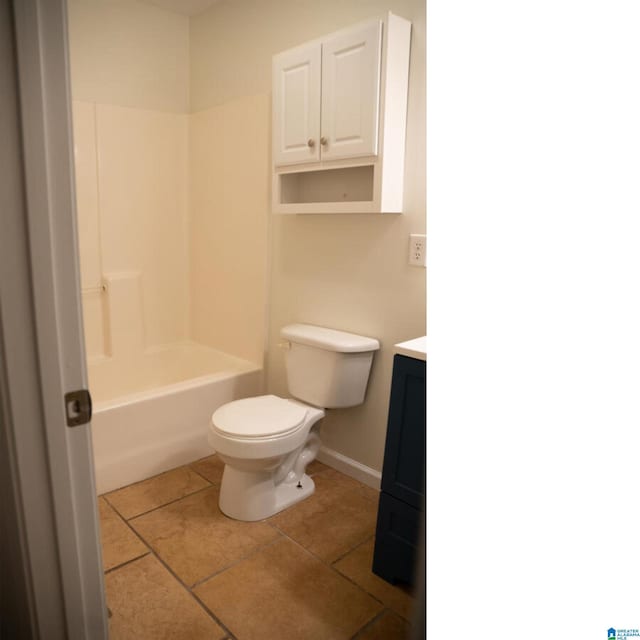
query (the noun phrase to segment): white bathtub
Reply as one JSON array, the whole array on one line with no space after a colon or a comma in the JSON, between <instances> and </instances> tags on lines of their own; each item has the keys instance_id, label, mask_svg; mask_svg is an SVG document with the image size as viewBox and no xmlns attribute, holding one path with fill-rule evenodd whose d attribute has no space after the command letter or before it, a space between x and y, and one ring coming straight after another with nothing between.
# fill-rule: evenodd
<instances>
[{"instance_id":1,"label":"white bathtub","mask_svg":"<svg viewBox=\"0 0 640 640\"><path fill-rule=\"evenodd\" d=\"M89 382L94 405L92 429L97 488L99 495L210 454L211 449L207 441L207 429L212 412L223 404L232 400L260 394L262 384L262 369L254 364L194 343L186 343L146 352L139 356L126 359L106 358L89 362Z\"/></svg>"}]
</instances>

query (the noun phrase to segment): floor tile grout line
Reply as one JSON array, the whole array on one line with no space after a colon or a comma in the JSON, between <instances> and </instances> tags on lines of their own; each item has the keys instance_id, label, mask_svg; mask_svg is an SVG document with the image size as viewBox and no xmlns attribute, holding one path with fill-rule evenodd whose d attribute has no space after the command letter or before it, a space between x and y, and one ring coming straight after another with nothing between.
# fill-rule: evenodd
<instances>
[{"instance_id":1,"label":"floor tile grout line","mask_svg":"<svg viewBox=\"0 0 640 640\"><path fill-rule=\"evenodd\" d=\"M334 560L325 560L310 550L283 531L278 525L267 520L268 524L275 528L288 538L296 543L322 562L330 566L334 563L339 561L356 549L367 542L372 538L375 538L375 531L372 533L367 535L367 537L357 542ZM273 517L279 514L275 514Z\"/></svg>"},{"instance_id":2,"label":"floor tile grout line","mask_svg":"<svg viewBox=\"0 0 640 640\"><path fill-rule=\"evenodd\" d=\"M190 465L198 462L206 458L202 458L195 461L181 465L153 475L138 481L136 481L124 486L98 495L98 497L105 497L109 495L140 484L161 476L172 472L182 468L189 468L190 470Z\"/></svg>"},{"instance_id":3,"label":"floor tile grout line","mask_svg":"<svg viewBox=\"0 0 640 640\"><path fill-rule=\"evenodd\" d=\"M164 560L160 557L156 551L149 547L146 553L110 569L103 573L107 574L113 572L147 556L152 555L170 574L191 597L229 636L222 640L235 640L235 637L231 631L213 611L204 603L194 591L194 589L216 576L272 546L284 537L329 568L336 574L345 579L384 607L371 619L362 626L350 640L356 640L359 634L378 619L387 611L391 612L407 622L410 622L404 616L372 594L348 576L343 574L330 563L325 562L282 531L281 537L263 545L217 572L190 586L182 580ZM364 542L355 546L351 551L364 544ZM146 544L144 540L132 529L135 534Z\"/></svg>"},{"instance_id":4,"label":"floor tile grout line","mask_svg":"<svg viewBox=\"0 0 640 640\"><path fill-rule=\"evenodd\" d=\"M363 591L385 607L409 623L411 621L401 613L372 593L366 588L358 583L352 578L346 574L342 573L338 568L334 566L348 555L371 540L373 538L375 538L375 534L354 547L348 552L329 565L333 570L353 584L359 587ZM417 605L416 598L407 593L403 592L413 602L414 606ZM395 585L388 583L392 588L400 588Z\"/></svg>"},{"instance_id":5,"label":"floor tile grout line","mask_svg":"<svg viewBox=\"0 0 640 640\"><path fill-rule=\"evenodd\" d=\"M190 588L192 590L202 585L202 584L228 570L240 563L250 558L260 552L280 541L282 536L267 543L261 545L244 556L236 560L230 564L200 580L193 584Z\"/></svg>"},{"instance_id":6,"label":"floor tile grout line","mask_svg":"<svg viewBox=\"0 0 640 640\"><path fill-rule=\"evenodd\" d=\"M377 596L369 591L364 587L356 582L354 579L347 575L342 573L337 569L331 565L331 569L336 573L358 588L364 593L369 596L385 608L397 615L401 618L407 622L411 621L403 614L399 612L390 605L382 600Z\"/></svg>"},{"instance_id":7,"label":"floor tile grout line","mask_svg":"<svg viewBox=\"0 0 640 640\"><path fill-rule=\"evenodd\" d=\"M151 553L170 573L197 602L202 605L215 621L229 633L231 633L228 629L198 597L193 591L197 587L237 565L278 542L283 537L289 540L308 554L329 568L337 575L345 579L367 595L386 608L391 610L404 620L407 620L403 615L392 609L380 599L333 566L347 555L373 538L375 534L369 536L364 540L357 543L341 556L330 562L321 558L281 530L277 525L266 520L263 521L280 534L281 537L262 545L246 555L216 572L191 585L184 582L132 526L129 522L123 519L125 523L150 551L138 557L109 570L111 571L131 563ZM122 518L115 508L117 514Z\"/></svg>"},{"instance_id":8,"label":"floor tile grout line","mask_svg":"<svg viewBox=\"0 0 640 640\"><path fill-rule=\"evenodd\" d=\"M319 561L323 564L329 566L327 562L323 559L318 556L313 552L279 528L276 524L268 523L286 538L298 546L315 559Z\"/></svg>"},{"instance_id":9,"label":"floor tile grout line","mask_svg":"<svg viewBox=\"0 0 640 640\"><path fill-rule=\"evenodd\" d=\"M275 524L269 522L269 524L282 534L321 562L327 566L332 567L333 563L337 562L344 558L347 555L363 544L369 541L375 534L370 534L363 540L361 540L351 547L343 554L334 560L326 560L318 555L290 536Z\"/></svg>"},{"instance_id":10,"label":"floor tile grout line","mask_svg":"<svg viewBox=\"0 0 640 640\"><path fill-rule=\"evenodd\" d=\"M365 539L357 543L347 551L329 563L332 565L340 561L358 548L370 541L370 540L375 538L375 533L371 534Z\"/></svg>"},{"instance_id":11,"label":"floor tile grout line","mask_svg":"<svg viewBox=\"0 0 640 640\"><path fill-rule=\"evenodd\" d=\"M334 565L356 549L365 544L370 540L375 537L375 533L364 540L358 543L343 555L331 562L327 562L318 556L281 530L274 524L271 525L283 534L283 536L298 546L333 571L337 575L346 580L385 608L389 609L404 620L408 621L403 614L396 611L378 597L369 591L350 577L338 570Z\"/></svg>"},{"instance_id":12,"label":"floor tile grout line","mask_svg":"<svg viewBox=\"0 0 640 640\"><path fill-rule=\"evenodd\" d=\"M154 551L152 551L153 554L160 563L189 595L205 612L211 618L220 626L227 635L231 636L233 640L235 640L235 637L227 626L212 612L206 607L193 591L191 587L183 581L165 561Z\"/></svg>"},{"instance_id":13,"label":"floor tile grout line","mask_svg":"<svg viewBox=\"0 0 640 640\"><path fill-rule=\"evenodd\" d=\"M221 480L215 482L211 480L205 476L200 472L190 466L188 467L195 473L207 481L211 484L216 486L220 486L221 482ZM192 463L190 464L194 464L196 463Z\"/></svg>"},{"instance_id":14,"label":"floor tile grout line","mask_svg":"<svg viewBox=\"0 0 640 640\"><path fill-rule=\"evenodd\" d=\"M209 484L208 486L200 488L190 493L188 493L172 500L161 505L127 518L110 502L108 503L118 514L122 519L128 522L149 514L170 505L183 499L212 488L216 487L218 485Z\"/></svg>"},{"instance_id":15,"label":"floor tile grout line","mask_svg":"<svg viewBox=\"0 0 640 640\"><path fill-rule=\"evenodd\" d=\"M158 554L154 553L157 559L196 603L199 606L204 609L205 613L219 625L227 635L232 637L235 640L235 637L227 626L212 612L206 607L193 591L174 571Z\"/></svg>"},{"instance_id":16,"label":"floor tile grout line","mask_svg":"<svg viewBox=\"0 0 640 640\"><path fill-rule=\"evenodd\" d=\"M147 550L143 553L132 558L108 569L103 572L105 576L110 573L126 566L152 553L151 548L150 550L147 546Z\"/></svg>"},{"instance_id":17,"label":"floor tile grout line","mask_svg":"<svg viewBox=\"0 0 640 640\"><path fill-rule=\"evenodd\" d=\"M236 640L236 637L231 631L218 617L199 597L197 594L191 591L190 594L195 601L204 609L206 613L220 625L227 635L224 640Z\"/></svg>"},{"instance_id":18,"label":"floor tile grout line","mask_svg":"<svg viewBox=\"0 0 640 640\"><path fill-rule=\"evenodd\" d=\"M353 551L359 546L369 540L371 536L370 536L364 541L358 543L343 555L334 561L327 561L322 558L307 548L301 543L296 540L277 527L277 525L273 524L271 525L278 530L282 535L295 544L324 565L333 570L341 576L346 577L333 567L333 562L337 562L344 557ZM360 585L356 585L362 590L366 592Z\"/></svg>"},{"instance_id":19,"label":"floor tile grout line","mask_svg":"<svg viewBox=\"0 0 640 640\"><path fill-rule=\"evenodd\" d=\"M384 608L374 616L361 627L353 634L349 640L357 640L366 629L370 627L384 615L388 610L388 608Z\"/></svg>"},{"instance_id":20,"label":"floor tile grout line","mask_svg":"<svg viewBox=\"0 0 640 640\"><path fill-rule=\"evenodd\" d=\"M334 567L333 564L338 562L350 553L370 540L375 537L375 534L370 535L364 540L357 543L344 554L333 561L327 561L321 558L284 532L274 524L265 519L265 522L273 528L280 534L280 538L278 538L257 548L248 554L228 565L216 572L200 580L189 587L192 590L213 578L242 562L261 552L280 541L281 537L290 541L327 567L339 576L346 579L355 586L381 604L386 607L389 606L373 594Z\"/></svg>"},{"instance_id":21,"label":"floor tile grout line","mask_svg":"<svg viewBox=\"0 0 640 640\"><path fill-rule=\"evenodd\" d=\"M333 563L337 562L353 551L367 542L374 537L374 535L368 536L365 540L358 543L342 556L332 562L328 562L319 557L300 543L286 534L275 525L265 520L265 522L275 529L281 536L281 537L263 545L229 565L195 583L190 587L191 591L211 579L221 574L242 562L261 552L280 541L282 537L293 543L322 564L332 570L332 572L351 583L364 593L372 598L384 607L389 608L388 605L372 594L363 587L334 567ZM398 615L404 618L402 615L394 611Z\"/></svg>"},{"instance_id":22,"label":"floor tile grout line","mask_svg":"<svg viewBox=\"0 0 640 640\"><path fill-rule=\"evenodd\" d=\"M123 516L113 507L119 517L122 518L125 524L143 543L150 550L145 556L151 554L170 574L199 606L203 607L205 611L225 632L229 636L230 640L236 640L235 636L223 622L205 606L193 591L197 583L191 586L184 582L164 560L159 554L132 526L130 522L123 518ZM278 541L277 537L276 540L261 546L256 552ZM225 571L234 565L230 565L218 573ZM196 493L198 493L212 487L206 487ZM251 555L250 554L237 562L241 561Z\"/></svg>"},{"instance_id":23,"label":"floor tile grout line","mask_svg":"<svg viewBox=\"0 0 640 640\"><path fill-rule=\"evenodd\" d=\"M152 555L170 574L188 594L200 607L202 607L202 603L192 591L191 589L173 570L159 555L142 537L130 524L126 519L125 523L129 528L151 551L143 556ZM215 621L232 640L235 640L235 636L231 632L226 625L225 625L205 607L205 613Z\"/></svg>"},{"instance_id":24,"label":"floor tile grout line","mask_svg":"<svg viewBox=\"0 0 640 640\"><path fill-rule=\"evenodd\" d=\"M119 520L126 526L143 545L147 551L146 553L137 556L113 568L103 572L105 575L115 569L130 563L153 552L153 550L149 544L130 526L128 522L111 503L105 500L109 506L114 512ZM102 541L101 544L102 547Z\"/></svg>"},{"instance_id":25,"label":"floor tile grout line","mask_svg":"<svg viewBox=\"0 0 640 640\"><path fill-rule=\"evenodd\" d=\"M152 511L147 512L134 517L129 520L125 519L116 508L110 505L119 517L153 555L156 556L187 589L191 590L202 583L248 558L279 540L279 537L273 540L260 546L244 556L214 573L198 581L191 586L178 577L164 560L160 556L158 552L143 537L132 525L131 521L136 519ZM212 487L207 487L182 497L185 498L191 496L211 488ZM277 527L273 526L266 519L263 522L275 529L280 535L284 535ZM180 498L162 506L167 506L183 499ZM163 507L157 507L154 511Z\"/></svg>"},{"instance_id":26,"label":"floor tile grout line","mask_svg":"<svg viewBox=\"0 0 640 640\"><path fill-rule=\"evenodd\" d=\"M341 578L345 579L359 590L370 597L376 602L382 606L382 609L363 625L350 640L353 640L363 629L371 624L387 610L393 612L404 620L405 618L393 610L387 605L354 581L334 568L331 563L325 561L317 556L294 539L290 537L275 525L265 520L265 522L281 533L281 537L273 541L262 546L246 556L205 579L195 584L191 588L192 590L201 585L205 582L225 572L232 567L275 544L283 538L287 539L309 555L331 570ZM366 540L355 545L348 553L349 553L366 542L374 536L369 536ZM216 615L203 603L201 604L210 612L215 619ZM200 601L198 595L192 592L193 596Z\"/></svg>"}]
</instances>

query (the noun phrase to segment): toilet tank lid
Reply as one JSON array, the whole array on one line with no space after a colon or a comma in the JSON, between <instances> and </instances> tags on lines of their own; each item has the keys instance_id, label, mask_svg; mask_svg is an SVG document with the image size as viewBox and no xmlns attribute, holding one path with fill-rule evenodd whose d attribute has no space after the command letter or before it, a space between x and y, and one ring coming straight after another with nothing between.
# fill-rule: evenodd
<instances>
[{"instance_id":1,"label":"toilet tank lid","mask_svg":"<svg viewBox=\"0 0 640 640\"><path fill-rule=\"evenodd\" d=\"M377 339L362 336L355 334L307 324L292 324L281 328L281 336L291 342L312 346L331 351L347 353L366 352L378 350L380 345Z\"/></svg>"}]
</instances>

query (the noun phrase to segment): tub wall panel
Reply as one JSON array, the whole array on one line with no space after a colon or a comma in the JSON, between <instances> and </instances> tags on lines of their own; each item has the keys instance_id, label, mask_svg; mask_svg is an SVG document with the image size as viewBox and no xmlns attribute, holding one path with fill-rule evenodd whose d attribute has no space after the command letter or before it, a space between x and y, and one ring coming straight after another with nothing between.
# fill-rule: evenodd
<instances>
[{"instance_id":1,"label":"tub wall panel","mask_svg":"<svg viewBox=\"0 0 640 640\"><path fill-rule=\"evenodd\" d=\"M110 355L110 344L105 305L106 301L104 296L100 290L83 292L82 296L85 349L90 362Z\"/></svg>"},{"instance_id":2,"label":"tub wall panel","mask_svg":"<svg viewBox=\"0 0 640 640\"><path fill-rule=\"evenodd\" d=\"M98 289L101 283L101 254L100 247L97 174L95 129L95 105L92 103L73 101L73 110L74 157L76 176L76 194L79 249L81 268L81 282L83 290L91 288Z\"/></svg>"},{"instance_id":3,"label":"tub wall panel","mask_svg":"<svg viewBox=\"0 0 640 640\"><path fill-rule=\"evenodd\" d=\"M190 116L190 224L191 328L192 338L196 341L256 363L263 362L267 293L268 203L270 172L269 139L270 108L268 96L250 96Z\"/></svg>"},{"instance_id":4,"label":"tub wall panel","mask_svg":"<svg viewBox=\"0 0 640 640\"><path fill-rule=\"evenodd\" d=\"M187 116L97 104L97 143L99 196L103 265L104 273L140 271L145 346L171 343L186 339L188 319L187 254Z\"/></svg>"}]
</instances>

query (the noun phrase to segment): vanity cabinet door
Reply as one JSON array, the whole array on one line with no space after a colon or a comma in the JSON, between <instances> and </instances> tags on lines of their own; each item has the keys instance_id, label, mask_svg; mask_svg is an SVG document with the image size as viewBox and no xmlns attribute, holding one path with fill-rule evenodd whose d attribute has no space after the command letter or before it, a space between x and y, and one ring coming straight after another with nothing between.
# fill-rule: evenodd
<instances>
[{"instance_id":1,"label":"vanity cabinet door","mask_svg":"<svg viewBox=\"0 0 640 640\"><path fill-rule=\"evenodd\" d=\"M285 165L320 161L320 155L321 55L321 45L317 43L296 48L275 56L273 62L273 155L275 165Z\"/></svg>"},{"instance_id":2,"label":"vanity cabinet door","mask_svg":"<svg viewBox=\"0 0 640 640\"><path fill-rule=\"evenodd\" d=\"M414 508L386 493L382 492L380 496L374 554L372 568L374 573L392 584L400 582L414 585L417 571L416 558L418 554L419 538L421 531L422 512Z\"/></svg>"},{"instance_id":3,"label":"vanity cabinet door","mask_svg":"<svg viewBox=\"0 0 640 640\"><path fill-rule=\"evenodd\" d=\"M321 153L322 161L376 155L378 148L378 129L380 94L380 75L382 36L382 21L375 21L324 40L322 44L322 148Z\"/></svg>"},{"instance_id":4,"label":"vanity cabinet door","mask_svg":"<svg viewBox=\"0 0 640 640\"><path fill-rule=\"evenodd\" d=\"M414 584L416 576L416 562L424 510L425 446L426 412L426 362L397 354L394 359L387 433L382 476L382 490L380 494L372 570L375 574L392 583L399 581Z\"/></svg>"},{"instance_id":5,"label":"vanity cabinet door","mask_svg":"<svg viewBox=\"0 0 640 640\"><path fill-rule=\"evenodd\" d=\"M421 508L424 495L424 467L425 445L426 403L426 362L400 355L395 355L394 362L382 480L382 491L386 492L414 507Z\"/></svg>"}]
</instances>

